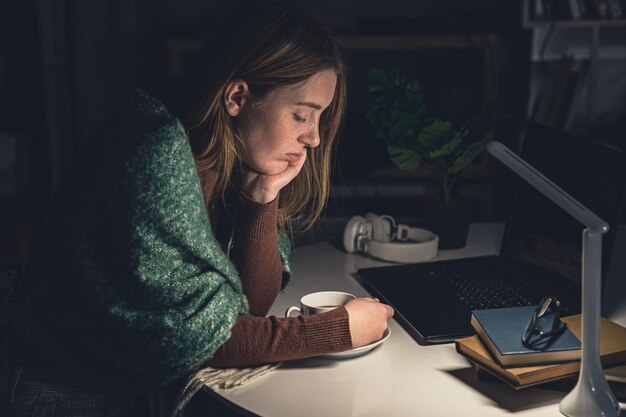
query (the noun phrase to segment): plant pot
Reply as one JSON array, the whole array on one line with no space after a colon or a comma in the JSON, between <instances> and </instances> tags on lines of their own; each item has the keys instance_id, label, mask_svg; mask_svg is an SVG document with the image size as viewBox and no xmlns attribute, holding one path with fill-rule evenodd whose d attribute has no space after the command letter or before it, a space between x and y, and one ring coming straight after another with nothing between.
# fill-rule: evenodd
<instances>
[{"instance_id":1,"label":"plant pot","mask_svg":"<svg viewBox=\"0 0 626 417\"><path fill-rule=\"evenodd\" d=\"M424 206L424 222L427 228L439 236L439 249L456 249L464 247L467 242L469 227L472 211L472 202L468 200L459 199L454 201L448 206L444 206L440 204L432 204Z\"/></svg>"}]
</instances>

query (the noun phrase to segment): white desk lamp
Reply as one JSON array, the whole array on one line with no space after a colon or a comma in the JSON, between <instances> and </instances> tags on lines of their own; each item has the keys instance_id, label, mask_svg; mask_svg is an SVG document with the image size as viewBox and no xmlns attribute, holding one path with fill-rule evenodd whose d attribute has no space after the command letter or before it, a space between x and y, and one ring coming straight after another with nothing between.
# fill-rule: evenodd
<instances>
[{"instance_id":1,"label":"white desk lamp","mask_svg":"<svg viewBox=\"0 0 626 417\"><path fill-rule=\"evenodd\" d=\"M599 348L599 334L601 291L602 236L609 228L606 222L597 216L501 143L492 140L486 147L489 152L519 176L575 218L585 226L582 239L582 337L581 368L578 381L575 387L560 403L560 412L569 417L585 417L592 416L615 417L620 415L620 407L605 378L600 361Z\"/></svg>"}]
</instances>

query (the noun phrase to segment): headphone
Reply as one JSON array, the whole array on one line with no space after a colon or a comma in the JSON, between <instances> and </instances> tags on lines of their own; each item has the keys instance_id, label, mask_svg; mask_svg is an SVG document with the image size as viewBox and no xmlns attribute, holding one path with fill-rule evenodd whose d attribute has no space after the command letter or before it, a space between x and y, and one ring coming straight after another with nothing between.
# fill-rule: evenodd
<instances>
[{"instance_id":1,"label":"headphone","mask_svg":"<svg viewBox=\"0 0 626 417\"><path fill-rule=\"evenodd\" d=\"M415 263L430 260L436 256L439 240L438 236L427 230L396 223L392 216L384 215L379 216L368 212L365 217L355 216L350 219L345 227L343 241L345 250L349 253L360 251L367 253L372 256L387 261L402 263Z\"/></svg>"}]
</instances>

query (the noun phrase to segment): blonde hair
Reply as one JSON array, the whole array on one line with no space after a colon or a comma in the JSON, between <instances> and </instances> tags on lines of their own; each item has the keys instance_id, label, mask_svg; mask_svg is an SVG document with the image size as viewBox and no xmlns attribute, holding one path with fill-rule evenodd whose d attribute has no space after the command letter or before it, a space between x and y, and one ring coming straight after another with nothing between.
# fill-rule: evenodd
<instances>
[{"instance_id":1,"label":"blonde hair","mask_svg":"<svg viewBox=\"0 0 626 417\"><path fill-rule=\"evenodd\" d=\"M329 194L331 154L345 113L346 93L346 66L340 45L329 29L297 9L281 6L273 6L260 13L252 12L247 19L238 14L239 30L224 46L224 55L214 58L215 66L211 89L205 101L185 123L187 128L206 199L208 200L206 178L210 172L219 174L215 189L223 199L233 181L236 170L240 167L243 144L235 127L222 102L228 82L237 79L244 80L255 97L263 98L278 88L296 85L325 70L332 70L338 75L333 99L329 107L322 113L319 123L320 146L309 149L306 161L299 175L280 191L278 221L281 227L293 226L303 231L312 226L325 208Z\"/></svg>"}]
</instances>

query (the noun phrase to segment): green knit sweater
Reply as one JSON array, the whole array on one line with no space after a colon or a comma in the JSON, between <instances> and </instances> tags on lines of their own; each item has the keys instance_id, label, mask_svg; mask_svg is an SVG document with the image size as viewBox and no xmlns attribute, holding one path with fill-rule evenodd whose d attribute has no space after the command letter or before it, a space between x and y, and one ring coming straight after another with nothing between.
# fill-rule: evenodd
<instances>
[{"instance_id":1,"label":"green knit sweater","mask_svg":"<svg viewBox=\"0 0 626 417\"><path fill-rule=\"evenodd\" d=\"M247 313L247 305L236 270L212 233L192 153L184 129L159 101L136 89L126 89L112 118L98 127L70 180L59 191L35 246L25 279L19 285L16 318L9 340L9 358L14 363L47 371L105 390L137 391L146 390L187 374L201 365L227 340L238 315ZM279 246L286 272L289 243L281 239Z\"/></svg>"}]
</instances>

